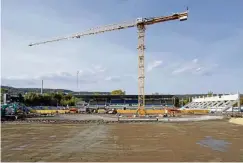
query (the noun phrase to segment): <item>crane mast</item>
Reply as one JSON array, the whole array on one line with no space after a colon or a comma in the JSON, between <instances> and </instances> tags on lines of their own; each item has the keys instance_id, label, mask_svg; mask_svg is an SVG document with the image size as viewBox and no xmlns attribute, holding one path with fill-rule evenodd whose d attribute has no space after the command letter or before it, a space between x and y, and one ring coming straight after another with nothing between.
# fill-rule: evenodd
<instances>
[{"instance_id":1,"label":"crane mast","mask_svg":"<svg viewBox=\"0 0 243 163\"><path fill-rule=\"evenodd\" d=\"M145 57L144 59L145 45L144 41L145 39L145 26L168 21L173 20L179 19L181 21L187 20L188 14L188 8L186 12L171 14L173 15L159 17L143 18L139 18L134 21L121 23L122 24L113 24L95 28L92 28L86 31L81 33L77 33L70 36L57 38L45 41L34 43L29 44L29 46L31 46L49 43L54 42L71 39L78 38L83 37L81 36L93 35L110 31L119 30L128 28L137 27L138 37L138 48L137 46L138 52L138 105L137 114L141 115L145 115L146 114L145 105L145 88L144 90L145 84Z\"/></svg>"},{"instance_id":2,"label":"crane mast","mask_svg":"<svg viewBox=\"0 0 243 163\"><path fill-rule=\"evenodd\" d=\"M145 92L144 88L145 84L145 65L144 57L145 45L144 41L145 35L145 25L143 24L139 24L137 25L138 33L138 108L137 113L140 115L144 115L145 113Z\"/></svg>"}]
</instances>

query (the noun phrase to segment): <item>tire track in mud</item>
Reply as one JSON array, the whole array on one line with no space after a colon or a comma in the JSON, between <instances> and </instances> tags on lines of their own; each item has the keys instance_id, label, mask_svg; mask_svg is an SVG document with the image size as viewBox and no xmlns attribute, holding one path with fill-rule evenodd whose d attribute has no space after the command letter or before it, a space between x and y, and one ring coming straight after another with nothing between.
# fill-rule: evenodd
<instances>
[{"instance_id":1,"label":"tire track in mud","mask_svg":"<svg viewBox=\"0 0 243 163\"><path fill-rule=\"evenodd\" d=\"M89 125L87 128L81 131L74 131L74 136L68 138L63 141L56 146L50 149L51 153L52 154L47 157L45 157L40 161L58 160L62 157L70 156L68 157L72 159L72 155L78 155L81 160L88 160L93 159L91 153L95 154L98 158L99 153L105 153L104 150L106 149L110 151L109 149L113 147L108 143L104 141L109 141L110 138L108 132L109 134L109 129L104 125ZM73 135L73 133L70 134Z\"/></svg>"}]
</instances>

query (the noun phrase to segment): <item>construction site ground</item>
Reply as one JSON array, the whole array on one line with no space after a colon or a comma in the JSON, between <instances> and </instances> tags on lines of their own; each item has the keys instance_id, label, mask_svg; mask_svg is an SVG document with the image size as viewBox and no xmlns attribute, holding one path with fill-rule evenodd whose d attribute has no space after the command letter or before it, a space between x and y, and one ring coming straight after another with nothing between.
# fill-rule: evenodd
<instances>
[{"instance_id":1,"label":"construction site ground","mask_svg":"<svg viewBox=\"0 0 243 163\"><path fill-rule=\"evenodd\" d=\"M49 124L16 122L6 123L2 123L2 133L1 137L2 147L1 153L2 161L8 161L13 162L18 161L22 162L42 161L46 162L57 161L73 162L90 161L112 161L116 162L129 161L151 162L162 161L217 161L243 161L243 126L230 123L226 120L215 120L213 121L187 122L179 123L111 123L107 124L101 123L77 124Z\"/></svg>"},{"instance_id":2,"label":"construction site ground","mask_svg":"<svg viewBox=\"0 0 243 163\"><path fill-rule=\"evenodd\" d=\"M239 125L243 125L243 118L232 118L228 121L231 123L238 124Z\"/></svg>"}]
</instances>

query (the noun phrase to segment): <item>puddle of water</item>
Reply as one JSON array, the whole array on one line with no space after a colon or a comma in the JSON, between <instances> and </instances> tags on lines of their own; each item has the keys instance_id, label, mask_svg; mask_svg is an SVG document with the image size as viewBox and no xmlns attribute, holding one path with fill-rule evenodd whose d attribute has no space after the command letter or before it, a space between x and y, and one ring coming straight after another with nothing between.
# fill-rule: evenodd
<instances>
[{"instance_id":1,"label":"puddle of water","mask_svg":"<svg viewBox=\"0 0 243 163\"><path fill-rule=\"evenodd\" d=\"M207 147L212 149L213 150L222 152L226 152L228 147L228 145L232 144L230 143L229 143L223 140L218 140L214 139L210 136L206 136L205 139L202 140L195 144L198 144L204 147Z\"/></svg>"}]
</instances>

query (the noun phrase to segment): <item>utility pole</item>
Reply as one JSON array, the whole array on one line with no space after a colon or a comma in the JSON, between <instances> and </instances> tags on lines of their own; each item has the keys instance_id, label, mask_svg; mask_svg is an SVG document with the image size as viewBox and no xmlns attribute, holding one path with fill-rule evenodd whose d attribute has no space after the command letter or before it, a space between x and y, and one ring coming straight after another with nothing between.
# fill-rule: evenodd
<instances>
[{"instance_id":1,"label":"utility pole","mask_svg":"<svg viewBox=\"0 0 243 163\"><path fill-rule=\"evenodd\" d=\"M240 112L241 110L240 97L240 95L239 90L238 92L238 108Z\"/></svg>"},{"instance_id":2,"label":"utility pole","mask_svg":"<svg viewBox=\"0 0 243 163\"><path fill-rule=\"evenodd\" d=\"M7 104L7 93L4 93L3 96L3 104Z\"/></svg>"},{"instance_id":3,"label":"utility pole","mask_svg":"<svg viewBox=\"0 0 243 163\"><path fill-rule=\"evenodd\" d=\"M43 81L42 79L41 90L41 94L43 94Z\"/></svg>"}]
</instances>

